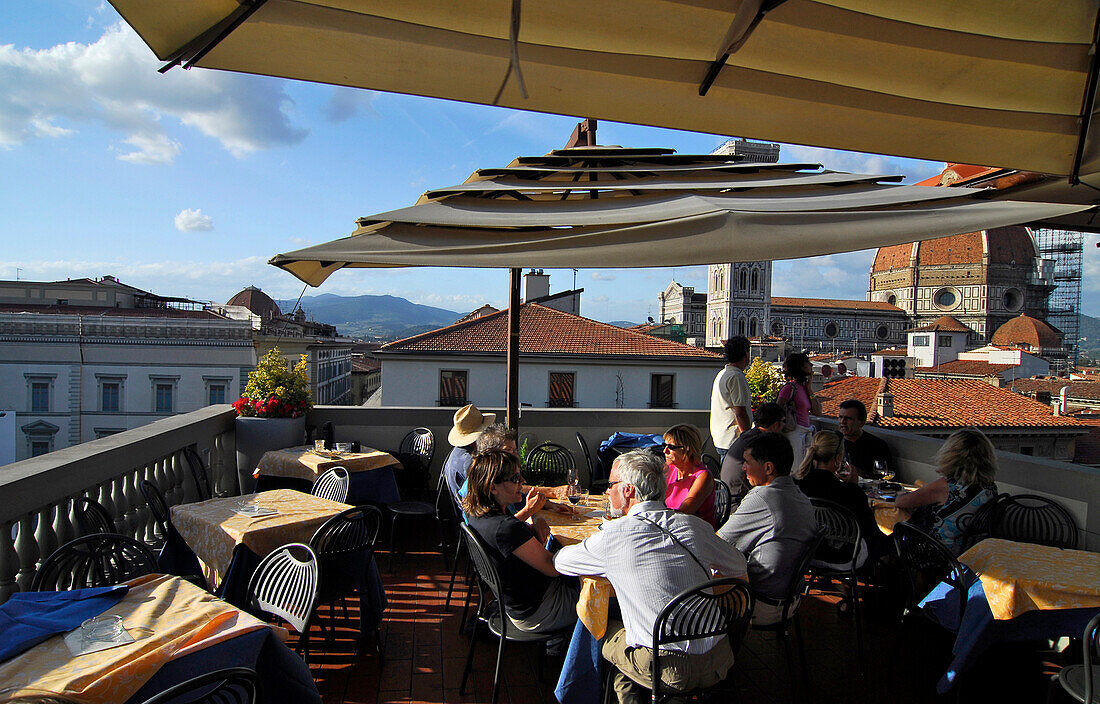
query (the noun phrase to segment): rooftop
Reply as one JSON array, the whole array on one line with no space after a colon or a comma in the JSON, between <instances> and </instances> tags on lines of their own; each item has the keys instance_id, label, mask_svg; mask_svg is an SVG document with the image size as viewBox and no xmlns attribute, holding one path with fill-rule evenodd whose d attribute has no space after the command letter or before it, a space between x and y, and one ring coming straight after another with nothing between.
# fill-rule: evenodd
<instances>
[{"instance_id":1,"label":"rooftop","mask_svg":"<svg viewBox=\"0 0 1100 704\"><path fill-rule=\"evenodd\" d=\"M1073 418L1054 416L1049 406L978 380L958 379L943 380L925 379L882 379L862 377L848 377L826 384L820 395L823 416L835 417L839 409L838 404L849 397L863 401L868 410L868 422L880 427L895 428L1018 428L1022 427L1075 430L1085 430L1081 423ZM893 416L883 418L876 413L876 400L882 386L893 394Z\"/></svg>"},{"instance_id":2,"label":"rooftop","mask_svg":"<svg viewBox=\"0 0 1100 704\"><path fill-rule=\"evenodd\" d=\"M47 315L63 315L109 317L144 318L196 319L211 320L226 320L225 316L206 310L194 310L166 307L130 308L120 308L97 306L55 305L0 303L0 313L29 313Z\"/></svg>"},{"instance_id":3,"label":"rooftop","mask_svg":"<svg viewBox=\"0 0 1100 704\"><path fill-rule=\"evenodd\" d=\"M950 315L944 315L933 322L909 330L906 332L931 332L935 331L971 333L973 330Z\"/></svg>"},{"instance_id":4,"label":"rooftop","mask_svg":"<svg viewBox=\"0 0 1100 704\"><path fill-rule=\"evenodd\" d=\"M623 356L674 359L714 363L720 363L723 358L707 350L651 336L635 330L622 328L532 303L520 306L520 354L537 354L577 355L591 357L614 357ZM504 310L383 345L379 353L481 353L506 354L508 313Z\"/></svg>"},{"instance_id":5,"label":"rooftop","mask_svg":"<svg viewBox=\"0 0 1100 704\"><path fill-rule=\"evenodd\" d=\"M917 367L915 371L919 373L927 374L960 375L980 377L986 377L995 376L1017 366L1012 364L992 364L984 361L974 360L955 360L935 366L927 367Z\"/></svg>"},{"instance_id":6,"label":"rooftop","mask_svg":"<svg viewBox=\"0 0 1100 704\"><path fill-rule=\"evenodd\" d=\"M1063 387L1068 387L1067 395L1071 398L1094 400L1100 401L1100 381L1076 381L1060 378L1034 378L1030 379L1017 379L1012 382L1013 389L1020 393L1027 394L1033 394L1039 392L1048 392L1053 396L1059 396Z\"/></svg>"},{"instance_id":7,"label":"rooftop","mask_svg":"<svg viewBox=\"0 0 1100 704\"><path fill-rule=\"evenodd\" d=\"M904 312L896 306L882 301L868 301L837 299L803 298L791 297L780 297L772 296L771 301L773 307L817 308L822 309L844 309Z\"/></svg>"},{"instance_id":8,"label":"rooftop","mask_svg":"<svg viewBox=\"0 0 1100 704\"><path fill-rule=\"evenodd\" d=\"M1029 316L1022 314L1000 326L991 337L991 344L1001 346L1007 346L1028 345L1031 349L1050 348L1056 348L1061 346L1061 334L1054 328L1045 322Z\"/></svg>"}]
</instances>

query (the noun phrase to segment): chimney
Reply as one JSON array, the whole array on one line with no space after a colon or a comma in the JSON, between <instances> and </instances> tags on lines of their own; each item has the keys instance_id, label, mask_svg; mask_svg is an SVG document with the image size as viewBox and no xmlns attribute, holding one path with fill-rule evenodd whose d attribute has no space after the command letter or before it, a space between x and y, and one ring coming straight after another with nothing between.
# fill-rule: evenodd
<instances>
[{"instance_id":1,"label":"chimney","mask_svg":"<svg viewBox=\"0 0 1100 704\"><path fill-rule=\"evenodd\" d=\"M877 397L877 413L879 417L886 418L893 417L894 409L894 396L889 390L884 388Z\"/></svg>"},{"instance_id":2,"label":"chimney","mask_svg":"<svg viewBox=\"0 0 1100 704\"><path fill-rule=\"evenodd\" d=\"M542 269L533 269L524 275L524 303L549 295L550 291L549 282L549 275L544 273Z\"/></svg>"}]
</instances>

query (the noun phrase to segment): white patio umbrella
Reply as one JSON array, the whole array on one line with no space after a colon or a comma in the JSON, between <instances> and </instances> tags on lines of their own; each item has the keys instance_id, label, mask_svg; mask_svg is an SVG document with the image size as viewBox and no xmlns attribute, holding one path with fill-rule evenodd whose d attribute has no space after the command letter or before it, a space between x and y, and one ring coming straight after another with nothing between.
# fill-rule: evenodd
<instances>
[{"instance_id":1,"label":"white patio umbrella","mask_svg":"<svg viewBox=\"0 0 1100 704\"><path fill-rule=\"evenodd\" d=\"M587 147L554 151L542 157L520 157L506 168L479 170L462 184L426 192L415 206L359 219L357 230L347 237L274 257L269 261L315 287L340 268L395 266L508 267L512 272L511 304L512 342L518 346L518 267L638 267L692 265L751 260L796 258L869 248L1021 223L1077 212L1088 206L1041 203L989 202L987 190L891 185L898 178L823 171L819 165L743 163L731 155L675 155L672 150ZM509 422L515 422L518 351L509 350Z\"/></svg>"},{"instance_id":2,"label":"white patio umbrella","mask_svg":"<svg viewBox=\"0 0 1100 704\"><path fill-rule=\"evenodd\" d=\"M1096 54L1100 0L1029 2L1025 0L737 0L722 3L699 0L528 0L406 0L188 0L184 2L110 1L166 65L196 66L557 113L827 147L1025 170L1060 176L1041 194L1030 188L1022 197L1092 204L1100 192L1100 144L1091 128L1100 63Z\"/></svg>"}]
</instances>

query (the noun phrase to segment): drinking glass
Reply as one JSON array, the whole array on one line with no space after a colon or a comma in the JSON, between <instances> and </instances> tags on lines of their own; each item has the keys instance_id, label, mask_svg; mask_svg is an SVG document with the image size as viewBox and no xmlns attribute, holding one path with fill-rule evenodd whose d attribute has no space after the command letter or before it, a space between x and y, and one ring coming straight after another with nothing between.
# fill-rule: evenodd
<instances>
[{"instance_id":1,"label":"drinking glass","mask_svg":"<svg viewBox=\"0 0 1100 704\"><path fill-rule=\"evenodd\" d=\"M882 460L874 460L873 467L876 477L884 481L890 481L896 475L892 470L888 469L886 463Z\"/></svg>"},{"instance_id":2,"label":"drinking glass","mask_svg":"<svg viewBox=\"0 0 1100 704\"><path fill-rule=\"evenodd\" d=\"M113 642L124 632L123 622L121 616L106 614L85 620L81 625L81 643L85 647L97 642Z\"/></svg>"}]
</instances>

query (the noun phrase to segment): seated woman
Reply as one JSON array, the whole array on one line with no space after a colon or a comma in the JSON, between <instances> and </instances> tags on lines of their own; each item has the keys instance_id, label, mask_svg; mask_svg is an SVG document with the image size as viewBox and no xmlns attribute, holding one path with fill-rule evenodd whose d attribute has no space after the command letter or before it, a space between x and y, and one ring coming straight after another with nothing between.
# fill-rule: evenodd
<instances>
[{"instance_id":1,"label":"seated woman","mask_svg":"<svg viewBox=\"0 0 1100 704\"><path fill-rule=\"evenodd\" d=\"M505 611L519 629L531 632L550 632L570 627L576 620L576 605L580 591L576 580L563 578L554 567L552 557L545 547L551 531L545 521L536 516L533 526L519 520L505 509L508 505L523 501L520 461L516 455L500 450L492 450L475 456L467 476L468 492L462 500L462 506L470 527L481 537L503 580Z\"/></svg>"},{"instance_id":2,"label":"seated woman","mask_svg":"<svg viewBox=\"0 0 1100 704\"><path fill-rule=\"evenodd\" d=\"M664 434L664 454L667 467L667 486L665 501L666 507L684 513L696 515L714 525L716 519L714 503L715 496L714 483L709 470L701 461L702 438L698 430L693 426L682 424L669 428Z\"/></svg>"},{"instance_id":3,"label":"seated woman","mask_svg":"<svg viewBox=\"0 0 1100 704\"><path fill-rule=\"evenodd\" d=\"M922 523L957 556L964 549L963 540L969 522L982 506L996 497L998 488L994 482L997 464L993 446L987 437L977 429L964 429L956 432L945 441L937 455L937 471L942 477L914 491L897 497L895 505L900 508L909 509L931 506L930 517Z\"/></svg>"},{"instance_id":4,"label":"seated woman","mask_svg":"<svg viewBox=\"0 0 1100 704\"><path fill-rule=\"evenodd\" d=\"M860 526L863 544L856 551L856 568L861 567L870 555L876 559L884 553L889 544L878 526L865 494L854 481L856 477L852 475L853 481L844 481L837 476L843 461L843 436L833 431L823 431L816 434L799 468L794 472L795 482L806 496L831 501L851 511ZM846 548L831 546L825 541L818 550L816 561L833 568L844 569L850 567L847 562L842 563L841 549L846 552Z\"/></svg>"}]
</instances>

